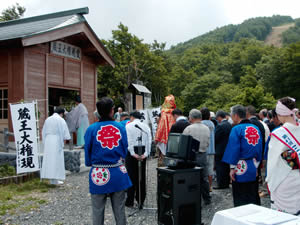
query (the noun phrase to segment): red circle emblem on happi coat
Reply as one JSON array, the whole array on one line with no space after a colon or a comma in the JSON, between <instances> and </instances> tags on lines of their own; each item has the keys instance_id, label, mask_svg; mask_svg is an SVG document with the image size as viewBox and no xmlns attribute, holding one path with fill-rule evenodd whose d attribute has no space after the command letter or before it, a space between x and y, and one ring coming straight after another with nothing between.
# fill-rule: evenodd
<instances>
[{"instance_id":1,"label":"red circle emblem on happi coat","mask_svg":"<svg viewBox=\"0 0 300 225\"><path fill-rule=\"evenodd\" d=\"M245 137L249 145L253 145L254 146L258 144L260 136L257 129L253 127L249 126L251 127L246 127L245 133Z\"/></svg>"},{"instance_id":2,"label":"red circle emblem on happi coat","mask_svg":"<svg viewBox=\"0 0 300 225\"><path fill-rule=\"evenodd\" d=\"M247 164L245 160L239 160L239 162L237 164L235 169L236 175L242 175L246 172L248 168Z\"/></svg>"},{"instance_id":3,"label":"red circle emblem on happi coat","mask_svg":"<svg viewBox=\"0 0 300 225\"><path fill-rule=\"evenodd\" d=\"M91 180L92 178L93 183L99 186L100 186L104 185L108 183L110 179L110 173L108 169L106 168L93 168L91 175Z\"/></svg>"},{"instance_id":4,"label":"red circle emblem on happi coat","mask_svg":"<svg viewBox=\"0 0 300 225\"><path fill-rule=\"evenodd\" d=\"M126 172L127 174L127 170L125 166L123 165L122 165L119 167L121 172L125 174Z\"/></svg>"},{"instance_id":5,"label":"red circle emblem on happi coat","mask_svg":"<svg viewBox=\"0 0 300 225\"><path fill-rule=\"evenodd\" d=\"M121 138L121 134L119 129L112 125L105 125L107 126L102 126L100 130L98 130L97 135L97 141L101 143L102 148L107 148L111 150L115 147L118 147L119 145L119 141Z\"/></svg>"}]
</instances>

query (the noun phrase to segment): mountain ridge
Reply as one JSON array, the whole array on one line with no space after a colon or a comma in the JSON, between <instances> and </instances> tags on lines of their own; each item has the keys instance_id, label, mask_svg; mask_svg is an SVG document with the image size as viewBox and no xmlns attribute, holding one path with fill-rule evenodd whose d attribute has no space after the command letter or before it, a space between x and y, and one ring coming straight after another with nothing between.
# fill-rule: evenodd
<instances>
[{"instance_id":1,"label":"mountain ridge","mask_svg":"<svg viewBox=\"0 0 300 225\"><path fill-rule=\"evenodd\" d=\"M254 39L262 41L265 41L267 37L272 31L273 27L281 26L285 24L290 24L296 21L290 16L273 15L272 17L261 17L251 18L244 21L240 24L235 25L231 24L220 27L182 43L180 43L170 48L169 52L177 54L181 53L187 49L198 45L210 43L222 43L239 42L243 38Z\"/></svg>"},{"instance_id":2,"label":"mountain ridge","mask_svg":"<svg viewBox=\"0 0 300 225\"><path fill-rule=\"evenodd\" d=\"M282 35L285 31L289 30L291 27L295 27L295 23L288 23L290 24L280 25L282 26L273 27L271 32L266 38L264 42L268 45L272 45L276 47L281 47L283 46Z\"/></svg>"}]
</instances>

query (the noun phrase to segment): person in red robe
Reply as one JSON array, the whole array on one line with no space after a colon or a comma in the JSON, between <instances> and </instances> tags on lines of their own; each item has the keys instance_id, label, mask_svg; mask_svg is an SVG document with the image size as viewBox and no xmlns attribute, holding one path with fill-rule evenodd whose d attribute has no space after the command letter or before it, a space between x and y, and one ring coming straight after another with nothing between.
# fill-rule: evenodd
<instances>
[{"instance_id":1,"label":"person in red robe","mask_svg":"<svg viewBox=\"0 0 300 225\"><path fill-rule=\"evenodd\" d=\"M163 158L166 153L166 149L168 138L169 132L172 126L175 122L175 120L172 114L173 110L176 108L175 99L173 95L169 95L165 97L165 100L162 106L161 112L161 116L157 129L155 137L155 141L160 151L159 156L159 166L163 165L162 164Z\"/></svg>"}]
</instances>

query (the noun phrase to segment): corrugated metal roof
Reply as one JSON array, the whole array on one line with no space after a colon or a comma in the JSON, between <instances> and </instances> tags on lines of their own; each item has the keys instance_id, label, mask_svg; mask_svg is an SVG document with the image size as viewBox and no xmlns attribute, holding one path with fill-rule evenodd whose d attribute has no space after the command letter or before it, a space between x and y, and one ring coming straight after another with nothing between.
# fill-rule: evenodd
<instances>
[{"instance_id":1,"label":"corrugated metal roof","mask_svg":"<svg viewBox=\"0 0 300 225\"><path fill-rule=\"evenodd\" d=\"M0 42L3 41L4 42L10 40L16 39L17 40L21 39L24 47L24 41L28 40L36 35L46 35L50 32L65 28L77 24L84 23L92 33L98 42L99 46L93 42L95 49L108 63L114 67L115 65L114 61L107 49L106 49L88 23L83 15L89 13L89 9L86 7L82 8L59 12L43 15L21 19L13 20L4 22L0 22ZM49 41L53 41L54 39L50 37ZM30 45L28 42L26 46Z\"/></svg>"},{"instance_id":2,"label":"corrugated metal roof","mask_svg":"<svg viewBox=\"0 0 300 225\"><path fill-rule=\"evenodd\" d=\"M148 87L142 86L144 85L134 84L132 82L132 84L139 92L151 94L151 92L146 88Z\"/></svg>"},{"instance_id":3,"label":"corrugated metal roof","mask_svg":"<svg viewBox=\"0 0 300 225\"><path fill-rule=\"evenodd\" d=\"M62 12L33 17L22 19L4 22L0 22L0 41L26 37L54 30L64 27L79 23L87 21L85 19L81 14L86 14L88 11L87 7L82 9L66 11Z\"/></svg>"}]
</instances>

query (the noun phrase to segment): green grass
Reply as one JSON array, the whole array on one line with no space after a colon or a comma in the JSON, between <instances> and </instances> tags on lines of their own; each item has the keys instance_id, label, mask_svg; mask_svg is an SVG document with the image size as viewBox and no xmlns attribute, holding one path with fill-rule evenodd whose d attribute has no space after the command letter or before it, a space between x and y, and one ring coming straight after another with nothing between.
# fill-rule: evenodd
<instances>
[{"instance_id":1,"label":"green grass","mask_svg":"<svg viewBox=\"0 0 300 225\"><path fill-rule=\"evenodd\" d=\"M37 201L39 204L43 204L47 203L47 200L41 199Z\"/></svg>"},{"instance_id":2,"label":"green grass","mask_svg":"<svg viewBox=\"0 0 300 225\"><path fill-rule=\"evenodd\" d=\"M12 166L10 166L6 164L5 165L1 165L0 168L0 178L3 177L13 176L16 175L16 171L14 167Z\"/></svg>"},{"instance_id":3,"label":"green grass","mask_svg":"<svg viewBox=\"0 0 300 225\"><path fill-rule=\"evenodd\" d=\"M24 212L29 212L33 210L34 209L38 208L40 206L36 204L30 204L25 206L19 209Z\"/></svg>"},{"instance_id":4,"label":"green grass","mask_svg":"<svg viewBox=\"0 0 300 225\"><path fill-rule=\"evenodd\" d=\"M25 200L28 201L35 201L40 200L38 198L30 196L31 197L26 197Z\"/></svg>"},{"instance_id":5,"label":"green grass","mask_svg":"<svg viewBox=\"0 0 300 225\"><path fill-rule=\"evenodd\" d=\"M63 223L61 222L55 222L54 225L63 225Z\"/></svg>"},{"instance_id":6,"label":"green grass","mask_svg":"<svg viewBox=\"0 0 300 225\"><path fill-rule=\"evenodd\" d=\"M2 215L2 216L6 214L7 210L15 209L18 205L18 204L11 203L9 204L5 204L0 206L0 215Z\"/></svg>"},{"instance_id":7,"label":"green grass","mask_svg":"<svg viewBox=\"0 0 300 225\"><path fill-rule=\"evenodd\" d=\"M15 210L19 209L23 211L27 212L36 208L43 204L47 204L47 201L31 195L34 193L43 193L47 192L51 189L57 187L54 185L50 185L48 182L44 181L41 182L40 179L37 178L21 184L11 184L4 186L0 184L0 217L8 213L11 214L15 213Z\"/></svg>"}]
</instances>

